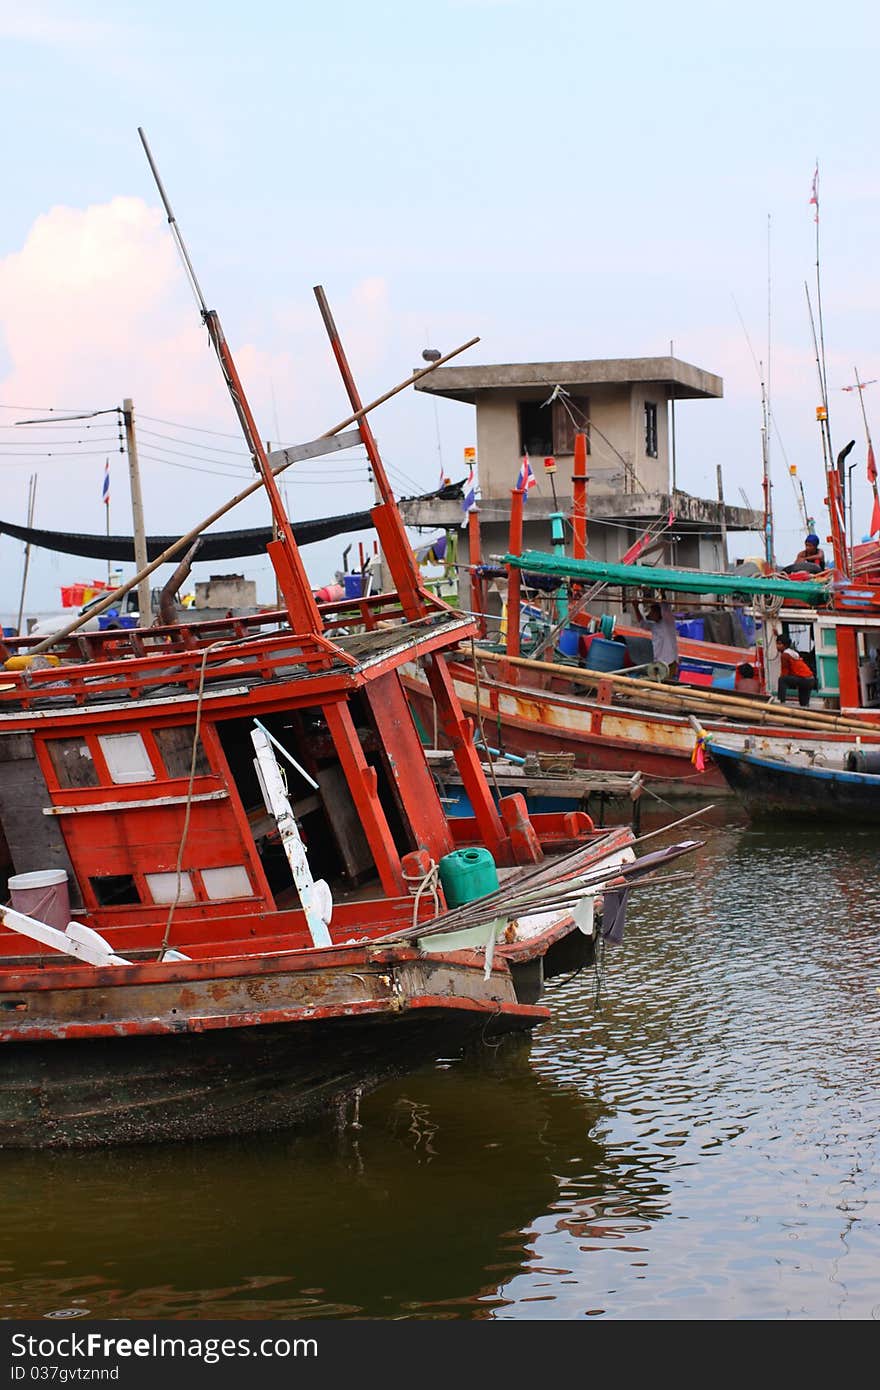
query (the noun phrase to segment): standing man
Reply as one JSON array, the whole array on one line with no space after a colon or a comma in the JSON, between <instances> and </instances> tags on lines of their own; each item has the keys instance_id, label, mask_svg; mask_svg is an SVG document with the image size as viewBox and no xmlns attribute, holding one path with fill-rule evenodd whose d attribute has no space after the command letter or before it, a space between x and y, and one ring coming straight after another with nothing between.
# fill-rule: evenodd
<instances>
[{"instance_id":1,"label":"standing man","mask_svg":"<svg viewBox=\"0 0 880 1390\"><path fill-rule=\"evenodd\" d=\"M652 602L647 609L647 614L643 615L640 603L633 603L633 609L636 625L650 632L654 660L665 664L668 669L667 680L676 681L678 676L678 636L671 604Z\"/></svg>"},{"instance_id":2,"label":"standing man","mask_svg":"<svg viewBox=\"0 0 880 1390\"><path fill-rule=\"evenodd\" d=\"M787 647L786 639L779 634L776 638L777 653L780 659L780 674L777 687L777 695L780 702L785 703L788 688L797 689L800 707L809 707L811 693L815 683L814 673L795 648Z\"/></svg>"}]
</instances>

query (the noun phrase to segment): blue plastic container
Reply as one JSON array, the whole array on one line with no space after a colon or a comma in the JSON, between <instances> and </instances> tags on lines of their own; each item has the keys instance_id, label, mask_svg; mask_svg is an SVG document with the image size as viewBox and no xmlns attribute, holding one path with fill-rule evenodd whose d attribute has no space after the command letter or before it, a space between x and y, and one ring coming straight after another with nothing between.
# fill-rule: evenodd
<instances>
[{"instance_id":1,"label":"blue plastic container","mask_svg":"<svg viewBox=\"0 0 880 1390\"><path fill-rule=\"evenodd\" d=\"M705 640L705 623L703 618L684 620L676 622L677 630L680 636L688 639L700 641Z\"/></svg>"},{"instance_id":2,"label":"blue plastic container","mask_svg":"<svg viewBox=\"0 0 880 1390\"><path fill-rule=\"evenodd\" d=\"M589 669L608 672L621 670L626 666L627 652L626 645L622 642L611 641L595 635L584 658L584 663Z\"/></svg>"},{"instance_id":3,"label":"blue plastic container","mask_svg":"<svg viewBox=\"0 0 880 1390\"><path fill-rule=\"evenodd\" d=\"M120 628L127 629L133 629L137 627L137 619L130 615L121 615L115 610L111 609L98 618L98 628L103 631Z\"/></svg>"},{"instance_id":4,"label":"blue plastic container","mask_svg":"<svg viewBox=\"0 0 880 1390\"><path fill-rule=\"evenodd\" d=\"M584 630L574 627L569 627L562 630L558 639L558 648L561 653L568 656L577 656L579 640Z\"/></svg>"},{"instance_id":5,"label":"blue plastic container","mask_svg":"<svg viewBox=\"0 0 880 1390\"><path fill-rule=\"evenodd\" d=\"M756 632L756 623L754 618L750 614L740 611L736 615L742 628L743 633L746 640L750 645L754 643Z\"/></svg>"},{"instance_id":6,"label":"blue plastic container","mask_svg":"<svg viewBox=\"0 0 880 1390\"><path fill-rule=\"evenodd\" d=\"M359 572L344 574L343 583L346 598L358 598L362 597L363 591L363 575Z\"/></svg>"}]
</instances>

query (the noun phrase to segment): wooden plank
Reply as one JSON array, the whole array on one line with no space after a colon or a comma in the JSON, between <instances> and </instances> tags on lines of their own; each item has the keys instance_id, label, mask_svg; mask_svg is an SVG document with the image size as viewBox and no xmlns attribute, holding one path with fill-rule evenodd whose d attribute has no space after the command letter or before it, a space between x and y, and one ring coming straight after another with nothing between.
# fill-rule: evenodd
<instances>
[{"instance_id":1,"label":"wooden plank","mask_svg":"<svg viewBox=\"0 0 880 1390\"><path fill-rule=\"evenodd\" d=\"M337 843L347 877L355 883L375 869L374 859L357 810L342 769L337 763L320 768L320 793L329 827Z\"/></svg>"},{"instance_id":2,"label":"wooden plank","mask_svg":"<svg viewBox=\"0 0 880 1390\"><path fill-rule=\"evenodd\" d=\"M190 804L228 799L229 795L228 791L222 789L213 792L196 794L189 798L185 795L168 796L145 799L71 805L56 805L43 807L42 814L46 816L59 816L90 813L127 811L137 809L154 809L160 807Z\"/></svg>"},{"instance_id":3,"label":"wooden plank","mask_svg":"<svg viewBox=\"0 0 880 1390\"><path fill-rule=\"evenodd\" d=\"M3 766L0 778L0 819L16 874L47 869L64 869L67 873L71 906L83 906L79 888L58 822L43 816L43 808L50 798L46 782L35 756L32 737L27 734L0 735L0 762Z\"/></svg>"}]
</instances>

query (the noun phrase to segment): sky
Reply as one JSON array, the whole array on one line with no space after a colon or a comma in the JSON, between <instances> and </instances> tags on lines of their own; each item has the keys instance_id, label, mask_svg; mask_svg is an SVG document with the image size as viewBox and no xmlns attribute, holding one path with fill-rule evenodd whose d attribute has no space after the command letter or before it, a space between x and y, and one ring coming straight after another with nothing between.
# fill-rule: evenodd
<instances>
[{"instance_id":1,"label":"sky","mask_svg":"<svg viewBox=\"0 0 880 1390\"><path fill-rule=\"evenodd\" d=\"M186 531L254 476L136 134L144 127L208 305L218 312L264 438L287 445L316 437L349 413L312 289L323 284L364 400L406 378L428 345L446 351L478 335L463 364L675 354L724 378L724 400L682 403L676 411L677 483L694 494L714 497L719 463L728 501L761 505L762 380L771 410L770 457L779 562L794 558L804 530L788 465L795 465L820 536L827 535L821 444L814 413L820 398L805 284L821 320L834 450L852 438L854 529L860 539L872 511L858 394L844 387L880 378L876 252L880 230L876 81L880 33L874 8L856 0L839 19L815 3L742 4L715 11L700 2L597 7L563 0L461 0L238 4L0 1L4 194L0 241L0 518L25 521L30 476L35 473L38 526L103 532L102 474L111 458L111 530L130 531L127 472L113 409L134 400L147 531ZM475 443L473 408L407 391L376 411L373 430L400 495L433 489L441 473L461 478L464 447ZM290 515L305 519L369 506L371 490L362 449L286 473ZM99 563L32 550L26 611L57 611L60 585L100 575ZM0 536L0 613L17 611L24 547ZM303 550L313 585L333 579L344 540ZM111 412L74 425L19 426L17 420L88 410ZM238 563L267 602L275 591L266 559ZM265 501L254 497L222 525L261 525ZM862 393L880 441L880 380ZM819 164L819 287L812 183ZM757 554L760 540L737 537L733 553Z\"/></svg>"}]
</instances>

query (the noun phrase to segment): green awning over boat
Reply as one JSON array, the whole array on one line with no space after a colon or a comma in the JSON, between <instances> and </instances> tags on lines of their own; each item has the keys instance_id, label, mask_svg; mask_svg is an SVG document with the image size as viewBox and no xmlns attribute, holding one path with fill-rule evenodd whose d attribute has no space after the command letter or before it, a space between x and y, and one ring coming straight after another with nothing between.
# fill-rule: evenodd
<instances>
[{"instance_id":1,"label":"green awning over boat","mask_svg":"<svg viewBox=\"0 0 880 1390\"><path fill-rule=\"evenodd\" d=\"M523 571L588 584L601 583L724 596L739 596L770 595L797 600L806 606L821 606L829 602L831 590L828 584L807 580L753 577L734 573L715 573L664 568L633 564L614 564L568 558L538 551L527 551L520 556L504 555L504 562Z\"/></svg>"}]
</instances>

